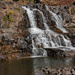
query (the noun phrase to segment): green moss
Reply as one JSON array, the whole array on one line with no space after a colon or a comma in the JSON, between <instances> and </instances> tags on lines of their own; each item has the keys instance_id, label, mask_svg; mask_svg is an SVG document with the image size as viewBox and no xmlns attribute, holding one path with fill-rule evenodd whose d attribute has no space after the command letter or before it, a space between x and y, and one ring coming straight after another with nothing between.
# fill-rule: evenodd
<instances>
[{"instance_id":1,"label":"green moss","mask_svg":"<svg viewBox=\"0 0 75 75\"><path fill-rule=\"evenodd\" d=\"M17 9L19 12L20 10L20 8L14 8Z\"/></svg>"},{"instance_id":2,"label":"green moss","mask_svg":"<svg viewBox=\"0 0 75 75\"><path fill-rule=\"evenodd\" d=\"M75 15L75 7L73 7L72 10L73 15Z\"/></svg>"},{"instance_id":3,"label":"green moss","mask_svg":"<svg viewBox=\"0 0 75 75\"><path fill-rule=\"evenodd\" d=\"M6 21L8 20L7 16L4 16L3 20Z\"/></svg>"}]
</instances>

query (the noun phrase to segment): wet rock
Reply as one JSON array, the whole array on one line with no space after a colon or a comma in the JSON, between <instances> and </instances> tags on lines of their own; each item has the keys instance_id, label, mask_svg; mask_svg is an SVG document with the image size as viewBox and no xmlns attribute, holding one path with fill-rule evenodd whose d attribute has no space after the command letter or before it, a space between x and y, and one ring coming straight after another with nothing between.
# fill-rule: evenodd
<instances>
[{"instance_id":1,"label":"wet rock","mask_svg":"<svg viewBox=\"0 0 75 75\"><path fill-rule=\"evenodd\" d=\"M65 68L65 67L62 69L54 69L50 68L46 69L43 68L42 70L45 74L50 75L74 75L74 73L75 71L71 72L71 70L74 68L69 69L71 68ZM48 69L49 69L49 70L48 71Z\"/></svg>"},{"instance_id":2,"label":"wet rock","mask_svg":"<svg viewBox=\"0 0 75 75\"><path fill-rule=\"evenodd\" d=\"M41 13L37 11L34 12L36 13L34 13L36 18L35 18L37 23L37 27L41 29L44 29L43 19Z\"/></svg>"},{"instance_id":3,"label":"wet rock","mask_svg":"<svg viewBox=\"0 0 75 75\"><path fill-rule=\"evenodd\" d=\"M50 49L45 49L47 52L48 56L58 56L56 57L61 56L61 58L64 54L64 51L59 49L49 48Z\"/></svg>"},{"instance_id":4,"label":"wet rock","mask_svg":"<svg viewBox=\"0 0 75 75\"><path fill-rule=\"evenodd\" d=\"M7 8L5 3L4 2L0 2L0 6L2 9L6 9Z\"/></svg>"},{"instance_id":5,"label":"wet rock","mask_svg":"<svg viewBox=\"0 0 75 75\"><path fill-rule=\"evenodd\" d=\"M73 46L75 46L75 34L68 34L68 35L71 40Z\"/></svg>"},{"instance_id":6,"label":"wet rock","mask_svg":"<svg viewBox=\"0 0 75 75\"><path fill-rule=\"evenodd\" d=\"M30 28L30 24L29 19L27 14L26 13L28 12L26 12L22 15L25 16L22 20L22 21L19 22L19 28L22 28L23 27L27 29L28 28Z\"/></svg>"}]
</instances>

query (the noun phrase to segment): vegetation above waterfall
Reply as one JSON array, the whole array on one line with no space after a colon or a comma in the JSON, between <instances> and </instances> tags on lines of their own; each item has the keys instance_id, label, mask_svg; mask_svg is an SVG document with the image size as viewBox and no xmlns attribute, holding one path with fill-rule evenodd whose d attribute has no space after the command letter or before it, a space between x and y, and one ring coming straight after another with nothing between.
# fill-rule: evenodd
<instances>
[{"instance_id":1,"label":"vegetation above waterfall","mask_svg":"<svg viewBox=\"0 0 75 75\"><path fill-rule=\"evenodd\" d=\"M64 5L73 4L71 3L75 4L75 0L2 0L0 1L8 2L8 1L12 2L16 2L22 4L20 5L32 4L36 3L34 4L38 3L41 3L49 5Z\"/></svg>"}]
</instances>

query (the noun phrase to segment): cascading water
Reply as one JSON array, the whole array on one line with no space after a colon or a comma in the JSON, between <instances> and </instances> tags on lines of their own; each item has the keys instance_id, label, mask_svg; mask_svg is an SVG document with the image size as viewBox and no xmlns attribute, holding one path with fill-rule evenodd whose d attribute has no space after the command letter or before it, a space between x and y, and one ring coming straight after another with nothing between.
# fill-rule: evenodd
<instances>
[{"instance_id":1,"label":"cascading water","mask_svg":"<svg viewBox=\"0 0 75 75\"><path fill-rule=\"evenodd\" d=\"M28 15L31 27L29 30L31 34L38 34L42 32L43 34L43 31L42 30L37 28L35 19L33 13L34 12L29 9L31 8L21 7L26 10ZM32 36L32 42L33 50L32 51L34 56L36 56L38 54L45 56L47 56L47 52L43 49L41 47L39 51L35 46L34 39L33 41L34 36Z\"/></svg>"},{"instance_id":2,"label":"cascading water","mask_svg":"<svg viewBox=\"0 0 75 75\"><path fill-rule=\"evenodd\" d=\"M30 8L23 7L27 12L30 22L31 26L31 28L36 28L36 23L34 18L33 11L30 10Z\"/></svg>"},{"instance_id":3,"label":"cascading water","mask_svg":"<svg viewBox=\"0 0 75 75\"><path fill-rule=\"evenodd\" d=\"M58 28L65 33L69 33L68 32L63 26L62 20L61 16L56 14L49 10L49 8L46 4L46 8L52 15L53 16L56 23L57 27Z\"/></svg>"},{"instance_id":4,"label":"cascading water","mask_svg":"<svg viewBox=\"0 0 75 75\"><path fill-rule=\"evenodd\" d=\"M28 15L31 27L30 29L29 27L29 32L31 33L32 37L32 44L33 48L32 51L34 56L38 55L47 56L47 51L46 53L45 48L57 48L65 50L71 50L71 48L73 48L69 39L64 37L64 35L56 33L49 28L47 24L47 22L45 16L41 10L36 8L31 9L28 7L22 6L23 9L27 11L27 15ZM49 14L50 12L55 19L54 21L55 21L57 25L57 29L58 28L65 33L67 33L66 29L62 27L64 26L63 25L61 17L57 16L56 14L49 10L48 6L46 6L46 10L49 11ZM42 18L45 30L40 29L39 27L38 29L38 26L36 22L34 12L37 11L42 15Z\"/></svg>"}]
</instances>

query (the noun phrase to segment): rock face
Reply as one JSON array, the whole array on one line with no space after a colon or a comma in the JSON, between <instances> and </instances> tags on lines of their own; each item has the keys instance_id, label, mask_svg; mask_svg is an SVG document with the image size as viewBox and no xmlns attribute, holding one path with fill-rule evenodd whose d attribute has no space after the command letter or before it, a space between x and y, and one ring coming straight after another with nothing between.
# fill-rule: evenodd
<instances>
[{"instance_id":1,"label":"rock face","mask_svg":"<svg viewBox=\"0 0 75 75\"><path fill-rule=\"evenodd\" d=\"M17 51L20 50L21 52L25 52L30 53L29 56L32 52L32 47L31 42L32 44L31 37L31 36L28 30L29 27L30 29L30 24L28 16L26 13L26 11L23 11L21 7L21 2L19 5L19 2L7 1L9 2L0 1L0 51L2 54L6 54L15 52L16 49ZM65 28L71 33L69 34L65 34L63 35L68 35L71 39L74 47L75 45L75 35L74 37L75 33L74 34L75 30L75 8L74 3L73 5L65 6L50 6L50 9L57 14L60 14L62 17ZM30 5L31 9L33 8L37 8L41 10L42 10L42 11L46 17L48 26L55 32L60 33L58 34L62 33L62 34L64 33L57 28L56 29L56 25L54 21L50 19L52 18L52 16L47 10L46 12L45 4L30 4L29 7ZM43 20L41 16L42 16L37 10L33 13L37 16L35 16L35 20L37 21L38 28L44 29ZM48 54L48 56L50 52L52 56L53 53L55 53L55 56L59 55L57 54L63 55L60 53L64 53L63 52L58 50L57 52L54 48L54 52L52 49L49 51L47 48Z\"/></svg>"},{"instance_id":2,"label":"rock face","mask_svg":"<svg viewBox=\"0 0 75 75\"><path fill-rule=\"evenodd\" d=\"M24 17L23 15L23 11L20 4L13 2L6 2L0 1L0 52L5 55L7 54L19 52L24 52L32 54L31 53L30 47L31 43L31 42L27 40L29 40L29 36L30 32L29 34L27 27L25 27L24 22L25 22L27 21L23 21Z\"/></svg>"},{"instance_id":3,"label":"rock face","mask_svg":"<svg viewBox=\"0 0 75 75\"><path fill-rule=\"evenodd\" d=\"M52 56L57 57L55 56L60 57L58 56L63 57L65 56L64 51L59 49L53 49L55 48L51 49L53 48L49 49L51 48L47 49L44 50L47 50L47 54L48 56Z\"/></svg>"},{"instance_id":4,"label":"rock face","mask_svg":"<svg viewBox=\"0 0 75 75\"><path fill-rule=\"evenodd\" d=\"M42 19L44 18L43 15L44 13L45 19L46 17L46 22L50 29L54 31L55 32L60 34L60 33L64 35L68 35L68 37L70 32L71 36L73 32L74 34L73 30L72 33L69 28L66 28L70 26L70 22L71 24L73 17L72 19L72 14L73 16L71 9L72 11L72 6L60 6L62 7L56 6L51 6L49 7L52 12L53 10L54 14L55 12L57 16L58 14L59 18L61 16L60 20L61 18L63 22L65 27L68 31L68 32L69 33L65 34L59 29L58 29L56 24L53 19L54 19L52 14L48 12L50 11L47 11L46 6L43 4L32 4L34 5L31 4L27 6L26 7L31 8L28 10L33 11L35 12L33 12L35 20L35 21L37 25L37 28L39 28L43 30L46 30L44 29L45 27L43 23L44 20ZM68 55L64 55L64 52L60 50L56 49L50 49L48 50L47 48L48 56L66 56ZM33 27L30 25L28 16L26 15L28 11L25 11L24 13L25 17L24 22L26 19L26 23L23 25L28 25L24 28L29 28ZM40 47L38 44L37 46L35 40L36 42L36 37L37 36L33 37L34 43L37 48L41 48ZM63 41L64 41L61 37L62 40L62 45L65 46L64 42ZM43 45L41 44L42 49L43 47ZM67 27L66 24L69 24ZM53 35L52 38L54 38ZM27 10L26 8L24 9ZM43 14L42 13L43 11Z\"/></svg>"},{"instance_id":5,"label":"rock face","mask_svg":"<svg viewBox=\"0 0 75 75\"><path fill-rule=\"evenodd\" d=\"M47 51L47 55L49 56L56 57L74 57L75 55L75 51L63 51L62 49L60 50L61 49L52 48L46 49L48 48L44 49Z\"/></svg>"},{"instance_id":6,"label":"rock face","mask_svg":"<svg viewBox=\"0 0 75 75\"><path fill-rule=\"evenodd\" d=\"M73 46L75 46L75 38L74 40L75 36L74 37L75 33L75 14L74 16L75 11L73 10L75 10L75 6L73 5L69 5L65 6L60 6L62 7L56 6L58 7L52 6L50 7L52 11L56 13L61 15L63 22L64 26L69 32L69 34L67 34L71 40ZM57 32L59 32L58 30ZM54 30L55 30L55 29L54 28ZM61 33L61 32L60 31L60 33Z\"/></svg>"}]
</instances>

